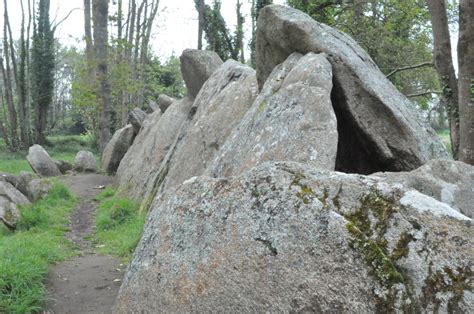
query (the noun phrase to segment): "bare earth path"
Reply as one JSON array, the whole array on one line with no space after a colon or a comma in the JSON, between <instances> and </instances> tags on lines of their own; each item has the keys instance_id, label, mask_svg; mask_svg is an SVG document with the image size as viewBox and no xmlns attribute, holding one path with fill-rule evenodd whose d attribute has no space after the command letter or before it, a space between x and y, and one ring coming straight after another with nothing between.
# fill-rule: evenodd
<instances>
[{"instance_id":1,"label":"bare earth path","mask_svg":"<svg viewBox=\"0 0 474 314\"><path fill-rule=\"evenodd\" d=\"M86 175L66 176L61 179L76 196L80 197L80 202L71 216L70 225L70 231L66 236L82 250L80 255L57 265L50 271L46 285L51 299L47 307L47 313L110 313L120 286L118 279L122 279L123 275L119 260L115 258L96 254L91 244L86 238L94 232L94 218L97 202L93 200L101 191L97 186L108 186L111 182L111 178L96 174L84 174Z\"/></svg>"}]
</instances>

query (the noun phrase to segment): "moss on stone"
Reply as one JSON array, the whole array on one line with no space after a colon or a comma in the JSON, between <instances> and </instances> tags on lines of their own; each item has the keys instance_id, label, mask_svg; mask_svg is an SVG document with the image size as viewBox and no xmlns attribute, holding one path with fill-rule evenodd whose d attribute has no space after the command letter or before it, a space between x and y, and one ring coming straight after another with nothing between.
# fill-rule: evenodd
<instances>
[{"instance_id":1,"label":"moss on stone","mask_svg":"<svg viewBox=\"0 0 474 314\"><path fill-rule=\"evenodd\" d=\"M348 223L347 228L349 232L353 237L351 244L352 248L360 252L366 264L373 270L374 274L383 285L387 287L390 287L397 283L404 283L404 279L401 273L396 268L391 259L387 255L377 242L370 239L352 223Z\"/></svg>"},{"instance_id":2,"label":"moss on stone","mask_svg":"<svg viewBox=\"0 0 474 314\"><path fill-rule=\"evenodd\" d=\"M413 236L410 234L406 232L404 232L399 239L395 248L392 253L392 259L394 260L398 260L404 257L407 257L409 252L409 248L408 246L410 242L414 240Z\"/></svg>"},{"instance_id":3,"label":"moss on stone","mask_svg":"<svg viewBox=\"0 0 474 314\"><path fill-rule=\"evenodd\" d=\"M260 113L262 113L264 111L267 104L267 102L268 101L264 100L259 104L258 111Z\"/></svg>"}]
</instances>

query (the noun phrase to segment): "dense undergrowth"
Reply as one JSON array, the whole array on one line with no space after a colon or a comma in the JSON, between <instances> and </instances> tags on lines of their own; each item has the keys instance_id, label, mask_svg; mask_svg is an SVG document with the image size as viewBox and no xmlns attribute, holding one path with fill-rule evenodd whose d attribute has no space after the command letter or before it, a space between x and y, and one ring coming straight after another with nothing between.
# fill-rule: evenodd
<instances>
[{"instance_id":1,"label":"dense undergrowth","mask_svg":"<svg viewBox=\"0 0 474 314\"><path fill-rule=\"evenodd\" d=\"M115 197L115 193L113 189L107 188L96 198L100 202L97 210L96 221L96 232L93 240L99 253L115 255L122 258L127 262L129 261L142 233L145 220L145 214L139 212L139 204L129 200Z\"/></svg>"},{"instance_id":2,"label":"dense undergrowth","mask_svg":"<svg viewBox=\"0 0 474 314\"><path fill-rule=\"evenodd\" d=\"M44 147L52 158L60 160L64 160L73 163L76 153L81 150L88 150L92 152L97 156L97 151L93 144L93 141L90 136L84 135L70 135L66 136L56 136L48 137L49 145L45 146ZM13 174L18 174L22 171L32 171L26 159L27 151L10 152L4 143L2 139L0 139L0 172L7 172Z\"/></svg>"},{"instance_id":3,"label":"dense undergrowth","mask_svg":"<svg viewBox=\"0 0 474 314\"><path fill-rule=\"evenodd\" d=\"M46 293L44 284L50 265L73 255L74 251L71 243L65 238L64 234L67 230L67 223L69 214L75 207L77 200L63 184L56 183L46 198L21 209L21 216L16 231L12 232L0 225L0 313L27 313L39 311L46 300Z\"/></svg>"}]
</instances>

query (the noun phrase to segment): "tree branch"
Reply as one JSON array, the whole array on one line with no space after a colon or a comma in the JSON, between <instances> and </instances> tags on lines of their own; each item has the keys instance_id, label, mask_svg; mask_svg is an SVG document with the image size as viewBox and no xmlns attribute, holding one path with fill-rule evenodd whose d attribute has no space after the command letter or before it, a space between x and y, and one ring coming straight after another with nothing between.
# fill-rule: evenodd
<instances>
[{"instance_id":1,"label":"tree branch","mask_svg":"<svg viewBox=\"0 0 474 314\"><path fill-rule=\"evenodd\" d=\"M410 94L409 94L405 96L409 98L412 97L427 96L433 94L442 94L442 91L430 90L431 91L426 91Z\"/></svg>"},{"instance_id":2,"label":"tree branch","mask_svg":"<svg viewBox=\"0 0 474 314\"><path fill-rule=\"evenodd\" d=\"M71 10L70 10L68 14L62 19L52 27L52 29L53 33L54 33L59 25L69 18L69 17L74 11L79 10L83 10L80 8L75 8Z\"/></svg>"},{"instance_id":3,"label":"tree branch","mask_svg":"<svg viewBox=\"0 0 474 314\"><path fill-rule=\"evenodd\" d=\"M434 66L434 64L431 60L430 62L424 62L419 64L408 66L403 67L396 69L392 71L388 74L385 76L388 78L393 75L399 72L409 70L418 68L425 67L429 66L430 67Z\"/></svg>"}]
</instances>

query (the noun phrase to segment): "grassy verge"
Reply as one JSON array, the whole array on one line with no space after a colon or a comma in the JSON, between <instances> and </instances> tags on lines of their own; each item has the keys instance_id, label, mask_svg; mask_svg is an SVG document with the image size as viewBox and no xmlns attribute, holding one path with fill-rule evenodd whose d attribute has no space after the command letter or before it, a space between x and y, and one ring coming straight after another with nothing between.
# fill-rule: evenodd
<instances>
[{"instance_id":1,"label":"grassy verge","mask_svg":"<svg viewBox=\"0 0 474 314\"><path fill-rule=\"evenodd\" d=\"M44 147L53 159L64 160L73 163L76 153L81 150L88 150L92 152L98 157L97 151L93 146L91 138L84 135L79 135L75 136L57 136L49 137L48 139L51 145ZM18 174L22 171L32 171L26 159L27 151L14 152L10 152L4 143L2 139L0 139L0 172L7 172L13 174Z\"/></svg>"},{"instance_id":2,"label":"grassy verge","mask_svg":"<svg viewBox=\"0 0 474 314\"><path fill-rule=\"evenodd\" d=\"M450 134L449 130L445 129L447 130L438 130L437 133L440 138L442 142L445 146L449 153L450 152L451 154L452 148L450 138Z\"/></svg>"},{"instance_id":3,"label":"grassy verge","mask_svg":"<svg viewBox=\"0 0 474 314\"><path fill-rule=\"evenodd\" d=\"M93 240L99 253L109 254L123 258L125 262L129 261L135 248L137 245L142 233L145 220L145 214L139 213L139 204L126 199L119 198L115 198L115 193L112 189L108 188L101 193L97 198L100 203L98 207L96 218L96 232Z\"/></svg>"},{"instance_id":4,"label":"grassy verge","mask_svg":"<svg viewBox=\"0 0 474 314\"><path fill-rule=\"evenodd\" d=\"M0 313L27 313L39 311L46 298L46 292L44 288L44 284L50 265L74 254L70 243L64 236L67 226L67 219L69 214L75 207L76 199L63 184L56 183L48 197L36 203L21 209L21 217L15 232L10 232L0 225Z\"/></svg>"}]
</instances>

